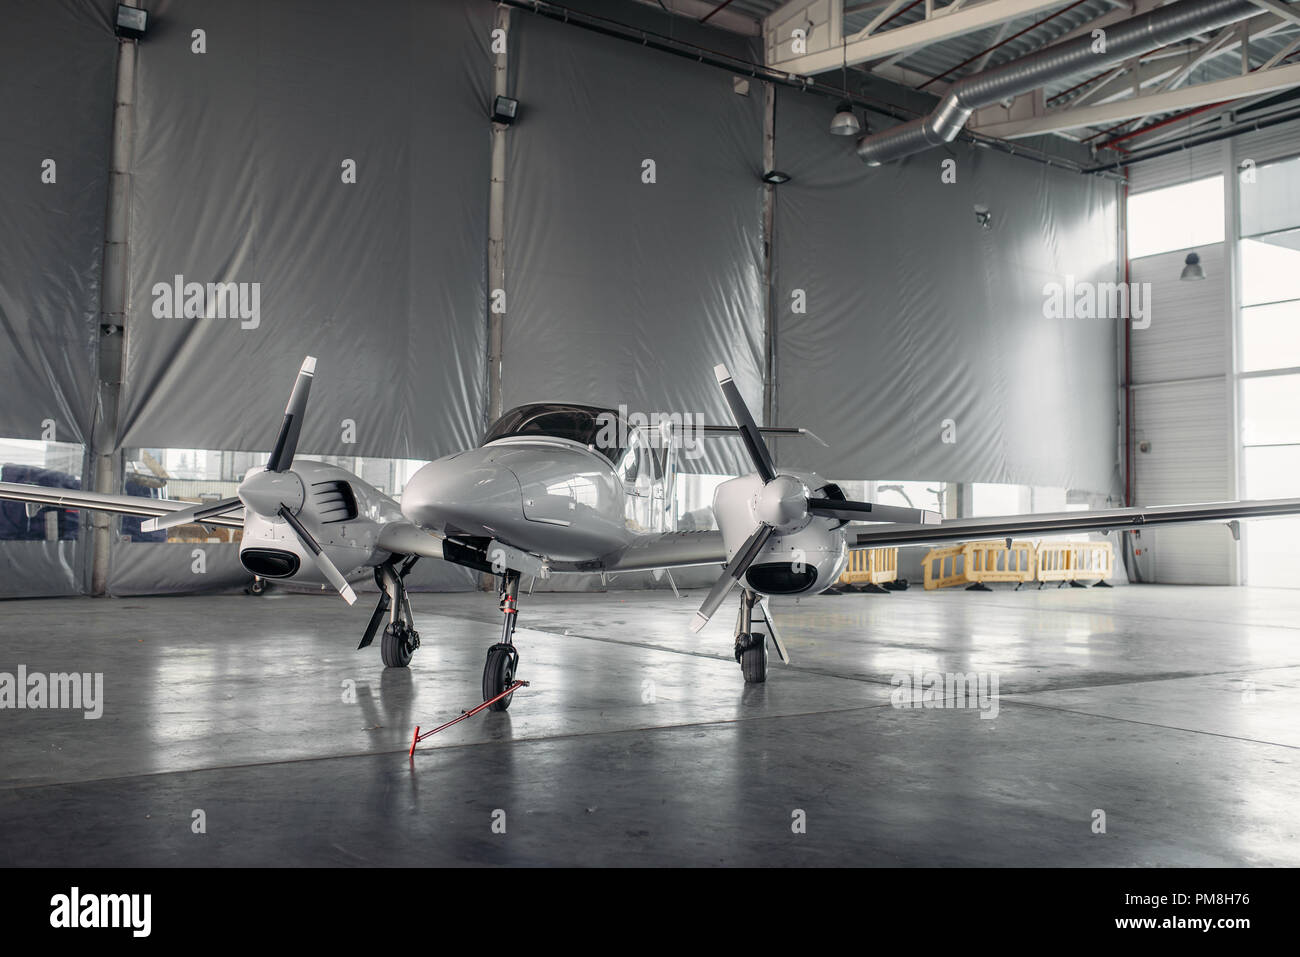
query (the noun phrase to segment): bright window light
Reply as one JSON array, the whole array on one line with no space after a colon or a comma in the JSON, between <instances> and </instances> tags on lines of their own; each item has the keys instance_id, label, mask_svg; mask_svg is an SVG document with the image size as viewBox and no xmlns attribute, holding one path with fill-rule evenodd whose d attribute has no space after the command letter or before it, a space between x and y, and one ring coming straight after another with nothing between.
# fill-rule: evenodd
<instances>
[{"instance_id":1,"label":"bright window light","mask_svg":"<svg viewBox=\"0 0 1300 957\"><path fill-rule=\"evenodd\" d=\"M1241 240L1242 289L1241 300L1242 306L1300 299L1300 250L1283 245L1270 236L1270 241L1258 239ZM1295 236L1296 241L1300 242L1300 236ZM1289 238L1284 234L1280 239Z\"/></svg>"},{"instance_id":2,"label":"bright window light","mask_svg":"<svg viewBox=\"0 0 1300 957\"><path fill-rule=\"evenodd\" d=\"M1250 372L1272 369L1300 367L1300 299L1288 302L1244 307L1241 311L1242 342L1241 371Z\"/></svg>"},{"instance_id":3,"label":"bright window light","mask_svg":"<svg viewBox=\"0 0 1300 957\"><path fill-rule=\"evenodd\" d=\"M1023 514L1029 512L1029 489L1025 486L982 483L972 483L971 517L981 517Z\"/></svg>"},{"instance_id":4,"label":"bright window light","mask_svg":"<svg viewBox=\"0 0 1300 957\"><path fill-rule=\"evenodd\" d=\"M1288 498L1296 495L1297 477L1300 473L1300 445L1250 446L1244 449L1245 492L1243 497L1250 499Z\"/></svg>"},{"instance_id":5,"label":"bright window light","mask_svg":"<svg viewBox=\"0 0 1300 957\"><path fill-rule=\"evenodd\" d=\"M1297 588L1296 574L1295 543L1300 536L1300 518L1279 518L1269 520L1250 522L1246 530L1247 554L1247 574L1246 583L1252 586Z\"/></svg>"},{"instance_id":6,"label":"bright window light","mask_svg":"<svg viewBox=\"0 0 1300 957\"><path fill-rule=\"evenodd\" d=\"M1129 195L1128 204L1128 254L1130 259L1221 242L1225 239L1224 216L1224 181L1221 175L1176 186Z\"/></svg>"},{"instance_id":7,"label":"bright window light","mask_svg":"<svg viewBox=\"0 0 1300 957\"><path fill-rule=\"evenodd\" d=\"M1300 443L1300 418L1295 414L1300 405L1300 375L1291 374L1245 379L1241 381L1243 406L1242 411L1242 440L1244 445L1273 445Z\"/></svg>"}]
</instances>

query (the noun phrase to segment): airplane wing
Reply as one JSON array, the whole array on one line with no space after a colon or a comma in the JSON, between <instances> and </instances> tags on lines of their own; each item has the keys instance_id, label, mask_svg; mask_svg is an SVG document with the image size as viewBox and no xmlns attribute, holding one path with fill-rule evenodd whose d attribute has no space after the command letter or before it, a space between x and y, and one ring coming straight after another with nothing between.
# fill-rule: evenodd
<instances>
[{"instance_id":1,"label":"airplane wing","mask_svg":"<svg viewBox=\"0 0 1300 957\"><path fill-rule=\"evenodd\" d=\"M696 530L692 531L669 532L642 537L631 545L614 561L605 566L604 572L642 571L664 568L725 564L728 559L720 530Z\"/></svg>"},{"instance_id":2,"label":"airplane wing","mask_svg":"<svg viewBox=\"0 0 1300 957\"><path fill-rule=\"evenodd\" d=\"M18 501L70 509L80 509L146 517L159 517L194 507L194 503L134 496L98 493L24 484L0 482L0 500ZM242 509L219 516L203 519L199 524L228 528L243 529Z\"/></svg>"},{"instance_id":3,"label":"airplane wing","mask_svg":"<svg viewBox=\"0 0 1300 957\"><path fill-rule=\"evenodd\" d=\"M1300 498L1183 505L1127 508L1104 510L948 520L938 525L882 525L849 530L849 542L852 547L885 547L1022 537L1034 537L1086 532L1106 533L1111 531L1186 524L1222 522L1300 514Z\"/></svg>"}]
</instances>

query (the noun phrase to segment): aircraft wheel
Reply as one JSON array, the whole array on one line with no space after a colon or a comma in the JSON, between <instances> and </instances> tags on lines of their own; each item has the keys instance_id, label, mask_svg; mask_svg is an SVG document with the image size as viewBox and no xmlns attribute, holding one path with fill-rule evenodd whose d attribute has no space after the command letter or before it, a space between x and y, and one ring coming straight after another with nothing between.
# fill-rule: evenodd
<instances>
[{"instance_id":1,"label":"aircraft wheel","mask_svg":"<svg viewBox=\"0 0 1300 957\"><path fill-rule=\"evenodd\" d=\"M515 671L517 663L517 654L511 645L497 644L488 651L483 677L483 700L486 701L502 693L515 679ZM489 706L489 710L503 712L508 709L513 697L513 693Z\"/></svg>"},{"instance_id":2,"label":"aircraft wheel","mask_svg":"<svg viewBox=\"0 0 1300 957\"><path fill-rule=\"evenodd\" d=\"M250 595L259 596L265 593L269 588L269 583L263 579L255 577L253 581L246 587L245 592Z\"/></svg>"},{"instance_id":3,"label":"aircraft wheel","mask_svg":"<svg viewBox=\"0 0 1300 957\"><path fill-rule=\"evenodd\" d=\"M385 627L381 641L381 658L386 667L404 668L408 666L413 652L419 643L418 634L405 626L400 620Z\"/></svg>"},{"instance_id":4,"label":"aircraft wheel","mask_svg":"<svg viewBox=\"0 0 1300 957\"><path fill-rule=\"evenodd\" d=\"M766 644L766 635L762 633L754 633L740 636L737 645L737 657L740 663L745 682L749 684L765 683L768 670L768 654Z\"/></svg>"}]
</instances>

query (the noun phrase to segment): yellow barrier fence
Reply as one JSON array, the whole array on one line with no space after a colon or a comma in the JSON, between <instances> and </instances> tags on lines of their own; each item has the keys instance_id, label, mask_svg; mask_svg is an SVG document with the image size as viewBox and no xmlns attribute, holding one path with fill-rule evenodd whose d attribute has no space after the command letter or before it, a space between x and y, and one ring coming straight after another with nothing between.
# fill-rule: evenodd
<instances>
[{"instance_id":1,"label":"yellow barrier fence","mask_svg":"<svg viewBox=\"0 0 1300 957\"><path fill-rule=\"evenodd\" d=\"M1014 582L1019 585L1033 579L1035 568L1036 548L1032 542L999 540L966 543L964 547L967 555L965 566L967 578L974 583L970 587L975 590L987 590L986 582Z\"/></svg>"},{"instance_id":2,"label":"yellow barrier fence","mask_svg":"<svg viewBox=\"0 0 1300 957\"><path fill-rule=\"evenodd\" d=\"M898 548L851 549L847 566L836 584L861 590L885 591L884 585L897 581Z\"/></svg>"},{"instance_id":3,"label":"yellow barrier fence","mask_svg":"<svg viewBox=\"0 0 1300 957\"><path fill-rule=\"evenodd\" d=\"M1036 545L1032 542L999 540L975 542L933 549L923 559L925 589L930 590L964 584L971 590L988 590L988 582L1015 582L1018 589L1027 582L1038 581L1040 590L1045 582L1056 581L1060 587L1067 583L1075 587L1085 587L1088 581L1107 587L1105 581L1113 573L1114 553L1111 542L1046 542Z\"/></svg>"},{"instance_id":4,"label":"yellow barrier fence","mask_svg":"<svg viewBox=\"0 0 1300 957\"><path fill-rule=\"evenodd\" d=\"M1043 583L1051 581L1062 582L1070 581L1072 574L1072 556L1074 543L1066 542L1044 542L1038 546L1037 578L1040 589Z\"/></svg>"},{"instance_id":5,"label":"yellow barrier fence","mask_svg":"<svg viewBox=\"0 0 1300 957\"><path fill-rule=\"evenodd\" d=\"M924 589L929 590L946 587L970 581L965 574L965 547L960 545L929 550L923 561L924 569Z\"/></svg>"},{"instance_id":6,"label":"yellow barrier fence","mask_svg":"<svg viewBox=\"0 0 1300 957\"><path fill-rule=\"evenodd\" d=\"M1075 573L1073 583L1087 579L1095 579L1096 583L1103 585L1113 572L1114 553L1112 542L1098 542L1076 543L1072 559Z\"/></svg>"}]
</instances>

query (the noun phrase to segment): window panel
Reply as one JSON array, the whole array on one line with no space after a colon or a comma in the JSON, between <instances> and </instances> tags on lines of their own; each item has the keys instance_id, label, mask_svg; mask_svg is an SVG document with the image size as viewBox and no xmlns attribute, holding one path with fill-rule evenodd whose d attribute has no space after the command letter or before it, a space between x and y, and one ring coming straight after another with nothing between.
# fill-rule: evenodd
<instances>
[{"instance_id":1,"label":"window panel","mask_svg":"<svg viewBox=\"0 0 1300 957\"><path fill-rule=\"evenodd\" d=\"M1128 255L1132 259L1155 254L1212 244L1224 241L1224 183L1221 175L1176 186L1133 194L1128 198Z\"/></svg>"},{"instance_id":2,"label":"window panel","mask_svg":"<svg viewBox=\"0 0 1300 957\"><path fill-rule=\"evenodd\" d=\"M1300 406L1300 375L1294 374L1247 379L1242 379L1242 436L1244 445L1263 445L1300 443L1300 415L1296 414Z\"/></svg>"},{"instance_id":3,"label":"window panel","mask_svg":"<svg viewBox=\"0 0 1300 957\"><path fill-rule=\"evenodd\" d=\"M1266 305L1244 307L1241 312L1242 338L1241 371L1249 372L1281 368L1300 367L1300 300Z\"/></svg>"},{"instance_id":4,"label":"window panel","mask_svg":"<svg viewBox=\"0 0 1300 957\"><path fill-rule=\"evenodd\" d=\"M1247 564L1246 583L1253 586L1297 588L1297 565L1295 555L1295 543L1300 537L1300 518L1280 518L1250 522L1246 530Z\"/></svg>"},{"instance_id":5,"label":"window panel","mask_svg":"<svg viewBox=\"0 0 1300 957\"><path fill-rule=\"evenodd\" d=\"M1262 499L1295 497L1300 491L1300 445L1246 447L1243 454L1244 484L1244 496L1248 499Z\"/></svg>"},{"instance_id":6,"label":"window panel","mask_svg":"<svg viewBox=\"0 0 1300 957\"><path fill-rule=\"evenodd\" d=\"M912 507L943 513L948 486L944 482L930 481L912 481L884 480L875 483L874 491L867 492L860 498L882 504ZM855 498L853 494L847 494L847 498Z\"/></svg>"},{"instance_id":7,"label":"window panel","mask_svg":"<svg viewBox=\"0 0 1300 957\"><path fill-rule=\"evenodd\" d=\"M971 517L985 517L1024 514L1029 512L1030 491L1026 486L984 483L972 483L971 508Z\"/></svg>"},{"instance_id":8,"label":"window panel","mask_svg":"<svg viewBox=\"0 0 1300 957\"><path fill-rule=\"evenodd\" d=\"M1239 177L1241 235L1248 236L1300 226L1300 156L1290 159L1263 165L1251 171L1252 175Z\"/></svg>"},{"instance_id":9,"label":"window panel","mask_svg":"<svg viewBox=\"0 0 1300 957\"><path fill-rule=\"evenodd\" d=\"M1241 304L1245 306L1289 300L1300 299L1300 250L1261 239L1247 239L1241 241L1241 263L1242 267Z\"/></svg>"}]
</instances>

